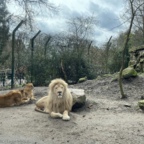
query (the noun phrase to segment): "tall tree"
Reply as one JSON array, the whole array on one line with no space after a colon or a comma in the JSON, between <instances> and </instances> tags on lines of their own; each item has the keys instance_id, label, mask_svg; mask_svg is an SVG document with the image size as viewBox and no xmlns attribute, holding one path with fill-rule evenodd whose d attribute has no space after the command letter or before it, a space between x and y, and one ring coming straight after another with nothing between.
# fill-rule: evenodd
<instances>
[{"instance_id":1,"label":"tall tree","mask_svg":"<svg viewBox=\"0 0 144 144\"><path fill-rule=\"evenodd\" d=\"M122 61L121 68L119 74L119 84L121 95L122 100L124 98L126 98L126 95L123 90L122 79L122 72L124 68L124 61L126 52L128 48L128 44L130 39L130 36L134 20L135 16L136 16L137 12L140 8L142 5L143 7L144 2L140 3L142 4L136 5L133 3L137 1L135 0L128 0L129 5L131 13L130 18L130 24L126 35L126 39L124 45L122 56Z\"/></svg>"},{"instance_id":2,"label":"tall tree","mask_svg":"<svg viewBox=\"0 0 144 144\"><path fill-rule=\"evenodd\" d=\"M92 37L94 30L95 25L96 27L97 22L96 18L93 16L83 16L79 17L73 18L68 21L69 34L69 38L68 47L71 48L71 51L70 51L74 57L72 58L75 59L75 63L71 65L71 69L73 66L73 70L71 71L75 71L75 78L77 82L79 78L83 76L88 75L89 71L88 66L90 58L90 48L92 44ZM84 72L85 70L85 74Z\"/></svg>"},{"instance_id":3,"label":"tall tree","mask_svg":"<svg viewBox=\"0 0 144 144\"><path fill-rule=\"evenodd\" d=\"M9 11L8 13L6 5L5 0L1 0L0 3L0 57L2 54L2 52L4 48L5 47L9 37L9 17L10 19L9 15Z\"/></svg>"},{"instance_id":4,"label":"tall tree","mask_svg":"<svg viewBox=\"0 0 144 144\"><path fill-rule=\"evenodd\" d=\"M138 8L137 11L137 15L135 17L135 21L134 22L136 29L140 30L142 34L142 42L143 40L142 44L144 44L144 4L143 0L135 0L134 2L135 6L139 7ZM141 5L140 7L138 6Z\"/></svg>"}]
</instances>

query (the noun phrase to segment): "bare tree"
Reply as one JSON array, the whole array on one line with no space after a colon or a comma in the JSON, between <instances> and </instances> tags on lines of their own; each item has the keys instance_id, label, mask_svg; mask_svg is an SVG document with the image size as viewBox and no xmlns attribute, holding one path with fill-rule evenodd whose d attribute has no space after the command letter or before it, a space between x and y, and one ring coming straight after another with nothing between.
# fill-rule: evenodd
<instances>
[{"instance_id":1,"label":"bare tree","mask_svg":"<svg viewBox=\"0 0 144 144\"><path fill-rule=\"evenodd\" d=\"M57 7L52 3L47 0L6 0L7 3L10 4L13 2L15 2L16 5L23 9L23 13L22 14L14 15L13 14L14 19L16 18L25 20L25 23L29 25L31 29L33 28L32 25L34 21L34 17L37 15L41 14L45 15L44 14L50 15L50 11L51 12L53 13L58 12L58 7Z\"/></svg>"},{"instance_id":2,"label":"bare tree","mask_svg":"<svg viewBox=\"0 0 144 144\"><path fill-rule=\"evenodd\" d=\"M69 32L71 36L69 37L71 37L71 41L73 41L74 46L77 53L78 54L82 52L84 50L80 48L84 47L83 46L85 47L87 43L87 47L89 47L89 42L88 44L87 40L91 39L92 33L93 35L94 27L97 23L97 21L95 17L94 16L90 16L88 17L79 17L73 18L68 21Z\"/></svg>"}]
</instances>

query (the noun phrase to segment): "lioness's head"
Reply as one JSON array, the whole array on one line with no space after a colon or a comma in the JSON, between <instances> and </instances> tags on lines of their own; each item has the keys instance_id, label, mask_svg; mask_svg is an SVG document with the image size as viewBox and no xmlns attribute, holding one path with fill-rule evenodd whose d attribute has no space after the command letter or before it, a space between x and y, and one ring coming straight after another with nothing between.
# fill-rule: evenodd
<instances>
[{"instance_id":1,"label":"lioness's head","mask_svg":"<svg viewBox=\"0 0 144 144\"><path fill-rule=\"evenodd\" d=\"M27 83L24 88L28 90L32 90L34 87L32 83Z\"/></svg>"},{"instance_id":2,"label":"lioness's head","mask_svg":"<svg viewBox=\"0 0 144 144\"><path fill-rule=\"evenodd\" d=\"M58 98L63 98L64 96L65 90L66 90L68 85L64 80L60 79L56 79L52 80L49 86L50 91Z\"/></svg>"}]
</instances>

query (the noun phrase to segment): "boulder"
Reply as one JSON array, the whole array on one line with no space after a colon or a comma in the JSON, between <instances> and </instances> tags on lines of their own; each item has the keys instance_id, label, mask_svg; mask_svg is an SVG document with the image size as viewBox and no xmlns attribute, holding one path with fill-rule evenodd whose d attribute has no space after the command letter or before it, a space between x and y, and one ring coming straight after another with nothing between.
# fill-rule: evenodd
<instances>
[{"instance_id":1,"label":"boulder","mask_svg":"<svg viewBox=\"0 0 144 144\"><path fill-rule=\"evenodd\" d=\"M76 89L70 88L71 93L73 97L73 105L72 109L74 110L75 109L80 108L84 106L86 101L86 97L83 89Z\"/></svg>"},{"instance_id":2,"label":"boulder","mask_svg":"<svg viewBox=\"0 0 144 144\"><path fill-rule=\"evenodd\" d=\"M138 107L142 110L144 110L144 100L140 100L138 103Z\"/></svg>"},{"instance_id":3,"label":"boulder","mask_svg":"<svg viewBox=\"0 0 144 144\"><path fill-rule=\"evenodd\" d=\"M79 83L83 82L87 80L87 76L84 77L80 78L79 77L78 83Z\"/></svg>"},{"instance_id":4,"label":"boulder","mask_svg":"<svg viewBox=\"0 0 144 144\"><path fill-rule=\"evenodd\" d=\"M130 60L128 65L130 66L134 66L136 63L136 61L134 60Z\"/></svg>"},{"instance_id":5,"label":"boulder","mask_svg":"<svg viewBox=\"0 0 144 144\"><path fill-rule=\"evenodd\" d=\"M136 77L137 75L137 73L133 67L127 67L127 68L123 70L122 75L123 78Z\"/></svg>"}]
</instances>

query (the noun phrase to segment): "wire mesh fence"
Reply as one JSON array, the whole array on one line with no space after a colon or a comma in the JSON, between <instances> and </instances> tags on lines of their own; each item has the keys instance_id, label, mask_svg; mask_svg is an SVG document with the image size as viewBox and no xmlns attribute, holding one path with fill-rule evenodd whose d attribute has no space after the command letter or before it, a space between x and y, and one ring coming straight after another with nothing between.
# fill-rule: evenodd
<instances>
[{"instance_id":1,"label":"wire mesh fence","mask_svg":"<svg viewBox=\"0 0 144 144\"><path fill-rule=\"evenodd\" d=\"M10 89L11 87L12 72L11 69L3 69L5 70L0 70L0 90L6 89ZM16 73L14 76L14 83L15 87L19 87L23 86L26 82L25 78L24 78L23 74L22 75L21 73L17 75Z\"/></svg>"}]
</instances>

